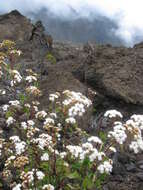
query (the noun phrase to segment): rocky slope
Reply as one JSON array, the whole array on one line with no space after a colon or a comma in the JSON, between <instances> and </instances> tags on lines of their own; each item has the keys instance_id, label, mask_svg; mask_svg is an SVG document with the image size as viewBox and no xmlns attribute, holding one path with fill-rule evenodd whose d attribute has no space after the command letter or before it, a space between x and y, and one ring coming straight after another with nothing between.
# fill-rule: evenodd
<instances>
[{"instance_id":1,"label":"rocky slope","mask_svg":"<svg viewBox=\"0 0 143 190\"><path fill-rule=\"evenodd\" d=\"M54 42L52 51L48 48L47 43L46 36L44 32L44 28L40 22L34 25L26 18L16 11L12 11L11 13L0 16L0 40L9 39L16 41L17 47L21 49L23 53L20 59L16 60L17 65L23 72L25 68L31 68L41 75L41 87L43 92L43 96L40 103L44 104L48 103L47 97L50 92L61 91L67 89L81 92L92 97L93 99L98 113L106 109L115 108L121 110L127 116L133 113L142 113L143 101L143 67L142 63L143 59L143 43L136 45L132 48L118 47L113 47L109 45L88 44L84 46L75 44L58 42ZM104 186L104 190L112 190L117 189L122 190L130 189L141 190L142 188L143 173L142 168L142 155L136 158L130 155L122 156L122 155L118 157L117 165L115 168L114 174L111 178L109 184ZM3 104L3 98L0 103ZM49 57L46 57L48 53ZM96 97L94 94L96 92Z\"/></svg>"},{"instance_id":2,"label":"rocky slope","mask_svg":"<svg viewBox=\"0 0 143 190\"><path fill-rule=\"evenodd\" d=\"M52 51L49 51L47 45L46 37L43 25L39 22L34 25L30 22L30 20L23 16L17 11L12 11L11 13L0 16L0 40L5 39L11 39L16 41L17 45L23 52L23 54L20 60L18 60L19 65L22 65L22 68L29 67L33 67L37 71L43 75L42 79L43 89L47 88L49 92L56 89L61 90L68 88L83 92L87 90L87 85L98 93L95 99L95 103L99 108L103 107L108 108L122 107L126 103L126 107L128 107L127 112L133 110L140 112L143 101L143 88L142 75L143 69L142 62L143 58L142 54L143 50L143 44L136 44L133 48L117 47L113 47L109 45L88 44L84 46L71 43L54 42ZM52 64L51 61L45 58L48 52L56 58L56 64Z\"/></svg>"}]
</instances>

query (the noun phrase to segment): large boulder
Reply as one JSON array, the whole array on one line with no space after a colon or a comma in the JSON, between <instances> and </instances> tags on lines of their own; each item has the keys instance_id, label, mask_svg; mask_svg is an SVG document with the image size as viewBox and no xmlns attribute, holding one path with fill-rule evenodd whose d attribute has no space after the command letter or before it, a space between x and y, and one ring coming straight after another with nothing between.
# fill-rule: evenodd
<instances>
[{"instance_id":1,"label":"large boulder","mask_svg":"<svg viewBox=\"0 0 143 190\"><path fill-rule=\"evenodd\" d=\"M118 47L114 47L107 45L103 45L99 46L95 45L92 49L88 56L87 54L87 59L74 70L75 75L81 79L83 78L83 72L85 71L86 80L88 84L100 92L105 96L108 96L118 100L123 100L124 102L143 105L143 43L137 45L133 48Z\"/></svg>"},{"instance_id":2,"label":"large boulder","mask_svg":"<svg viewBox=\"0 0 143 190\"><path fill-rule=\"evenodd\" d=\"M16 10L15 10L7 14L5 14L0 16L0 40L8 39L16 41L23 41L29 39L29 38L31 35L32 30L33 26L30 21L30 20L25 17L22 15Z\"/></svg>"},{"instance_id":3,"label":"large boulder","mask_svg":"<svg viewBox=\"0 0 143 190\"><path fill-rule=\"evenodd\" d=\"M31 19L26 18L25 16L21 15L21 13L16 10L14 10L7 14L1 15L0 18L0 41L4 40L5 39L11 40L16 42L18 48L22 50L23 54L23 58L24 57L27 59L33 59L34 61L37 60L37 62L40 62L43 58L48 50L46 38L45 31L44 27L41 21L37 21L37 23L36 24L32 24L30 20Z\"/></svg>"}]
</instances>

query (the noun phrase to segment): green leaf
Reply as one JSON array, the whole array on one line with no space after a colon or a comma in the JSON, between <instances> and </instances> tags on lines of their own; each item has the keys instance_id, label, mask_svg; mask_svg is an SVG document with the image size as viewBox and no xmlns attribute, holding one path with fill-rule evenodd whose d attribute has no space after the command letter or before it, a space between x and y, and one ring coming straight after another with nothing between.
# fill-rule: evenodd
<instances>
[{"instance_id":1,"label":"green leaf","mask_svg":"<svg viewBox=\"0 0 143 190\"><path fill-rule=\"evenodd\" d=\"M102 187L102 181L103 183L106 177L108 175L104 173L105 174L101 174L98 178L95 183L96 183L96 187L99 189L103 188Z\"/></svg>"},{"instance_id":2,"label":"green leaf","mask_svg":"<svg viewBox=\"0 0 143 190\"><path fill-rule=\"evenodd\" d=\"M24 104L27 99L27 97L23 94L19 94L19 97L21 104Z\"/></svg>"},{"instance_id":3,"label":"green leaf","mask_svg":"<svg viewBox=\"0 0 143 190\"><path fill-rule=\"evenodd\" d=\"M99 135L100 139L104 142L106 142L107 138L107 136L104 132L100 131Z\"/></svg>"},{"instance_id":4,"label":"green leaf","mask_svg":"<svg viewBox=\"0 0 143 190\"><path fill-rule=\"evenodd\" d=\"M78 179L80 177L78 173L78 172L75 171L75 172L69 174L66 176L70 179Z\"/></svg>"},{"instance_id":5,"label":"green leaf","mask_svg":"<svg viewBox=\"0 0 143 190\"><path fill-rule=\"evenodd\" d=\"M67 190L79 190L79 188L77 187L72 186L74 185L69 184L68 183L66 187L69 187L67 188L65 189Z\"/></svg>"},{"instance_id":6,"label":"green leaf","mask_svg":"<svg viewBox=\"0 0 143 190\"><path fill-rule=\"evenodd\" d=\"M74 163L72 165L72 169L75 170L79 170L80 169L82 164L79 162Z\"/></svg>"},{"instance_id":7,"label":"green leaf","mask_svg":"<svg viewBox=\"0 0 143 190\"><path fill-rule=\"evenodd\" d=\"M91 178L88 176L86 176L83 181L82 185L83 189L86 189L84 190L89 189L93 187L93 183L92 178Z\"/></svg>"},{"instance_id":8,"label":"green leaf","mask_svg":"<svg viewBox=\"0 0 143 190\"><path fill-rule=\"evenodd\" d=\"M14 114L13 112L9 111L7 111L6 114L6 118L12 117Z\"/></svg>"},{"instance_id":9,"label":"green leaf","mask_svg":"<svg viewBox=\"0 0 143 190\"><path fill-rule=\"evenodd\" d=\"M85 158L82 164L83 167L90 167L90 160L87 158Z\"/></svg>"}]
</instances>

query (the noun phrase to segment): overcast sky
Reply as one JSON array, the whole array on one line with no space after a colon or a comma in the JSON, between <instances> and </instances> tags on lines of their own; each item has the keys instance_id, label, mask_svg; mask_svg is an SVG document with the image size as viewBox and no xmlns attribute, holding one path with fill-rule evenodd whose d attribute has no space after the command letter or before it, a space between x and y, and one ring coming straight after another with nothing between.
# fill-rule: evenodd
<instances>
[{"instance_id":1,"label":"overcast sky","mask_svg":"<svg viewBox=\"0 0 143 190\"><path fill-rule=\"evenodd\" d=\"M94 16L100 15L105 16L115 21L116 21L117 24L119 28L115 33L127 42L125 43L132 44L136 36L143 36L143 0L0 0L0 12L6 12L10 11L14 9L17 9L23 13L25 13L31 11L37 11L43 7L48 9L56 14L56 15L61 16L72 18L71 12L71 8L75 9L78 14L83 17L87 17L91 19L90 17L91 13L96 15Z\"/></svg>"}]
</instances>

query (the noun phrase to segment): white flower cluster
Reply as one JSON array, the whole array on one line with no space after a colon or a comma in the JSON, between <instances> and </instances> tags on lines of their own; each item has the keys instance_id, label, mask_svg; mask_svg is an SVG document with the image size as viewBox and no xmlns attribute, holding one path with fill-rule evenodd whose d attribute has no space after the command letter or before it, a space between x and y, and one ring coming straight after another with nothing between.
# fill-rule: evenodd
<instances>
[{"instance_id":1,"label":"white flower cluster","mask_svg":"<svg viewBox=\"0 0 143 190\"><path fill-rule=\"evenodd\" d=\"M36 96L40 96L41 95L41 91L35 86L30 86L26 88L26 92L29 94Z\"/></svg>"},{"instance_id":2,"label":"white flower cluster","mask_svg":"<svg viewBox=\"0 0 143 190\"><path fill-rule=\"evenodd\" d=\"M135 154L136 154L143 151L143 140L142 136L143 124L143 115L137 115L135 114L131 116L131 117L126 123L127 130L133 135L133 142L132 140L129 146L130 150L133 150Z\"/></svg>"},{"instance_id":3,"label":"white flower cluster","mask_svg":"<svg viewBox=\"0 0 143 190\"><path fill-rule=\"evenodd\" d=\"M38 147L43 150L44 150L45 146L46 148L50 148L51 147L53 142L52 141L52 137L50 135L46 134L42 133L44 134L39 135L39 138L33 139L32 141L37 144L38 144Z\"/></svg>"},{"instance_id":4,"label":"white flower cluster","mask_svg":"<svg viewBox=\"0 0 143 190\"><path fill-rule=\"evenodd\" d=\"M105 112L104 117L114 118L119 117L119 118L123 118L123 116L119 111L115 110L109 110Z\"/></svg>"},{"instance_id":5,"label":"white flower cluster","mask_svg":"<svg viewBox=\"0 0 143 190\"><path fill-rule=\"evenodd\" d=\"M29 83L31 83L37 81L37 78L34 76L27 76L25 80Z\"/></svg>"},{"instance_id":6,"label":"white flower cluster","mask_svg":"<svg viewBox=\"0 0 143 190\"><path fill-rule=\"evenodd\" d=\"M79 117L83 116L83 115L85 112L85 108L83 104L81 103L77 103L69 109L68 114L71 118L72 117L79 116Z\"/></svg>"},{"instance_id":7,"label":"white flower cluster","mask_svg":"<svg viewBox=\"0 0 143 190\"><path fill-rule=\"evenodd\" d=\"M13 142L16 154L16 155L20 155L25 152L26 148L26 142L20 140L19 136L14 136L10 137L10 140Z\"/></svg>"},{"instance_id":8,"label":"white flower cluster","mask_svg":"<svg viewBox=\"0 0 143 190\"><path fill-rule=\"evenodd\" d=\"M49 159L49 154L48 153L44 153L41 157L41 161L48 161Z\"/></svg>"},{"instance_id":9,"label":"white flower cluster","mask_svg":"<svg viewBox=\"0 0 143 190\"><path fill-rule=\"evenodd\" d=\"M6 106L5 104L2 108L4 112L8 112L7 111L9 107L10 106L6 104Z\"/></svg>"},{"instance_id":10,"label":"white flower cluster","mask_svg":"<svg viewBox=\"0 0 143 190\"><path fill-rule=\"evenodd\" d=\"M53 102L59 98L60 96L61 95L57 92L55 94L51 94L49 95L49 99L52 103Z\"/></svg>"},{"instance_id":11,"label":"white flower cluster","mask_svg":"<svg viewBox=\"0 0 143 190\"><path fill-rule=\"evenodd\" d=\"M42 180L45 176L45 174L41 171L37 171L36 174L38 180Z\"/></svg>"},{"instance_id":12,"label":"white flower cluster","mask_svg":"<svg viewBox=\"0 0 143 190\"><path fill-rule=\"evenodd\" d=\"M24 172L25 171L22 172L20 177L22 180L23 181L22 186L25 187L25 184L29 184L28 183L32 185L33 185L34 177L35 172L36 174L36 176L38 180L42 180L45 176L45 174L43 172L36 169L37 170L33 169L32 171Z\"/></svg>"},{"instance_id":13,"label":"white flower cluster","mask_svg":"<svg viewBox=\"0 0 143 190\"><path fill-rule=\"evenodd\" d=\"M63 93L66 97L67 98L63 101L63 105L68 105L74 102L78 102L82 104L87 107L88 107L92 104L91 100L90 100L82 94L81 93L67 90L66 89Z\"/></svg>"},{"instance_id":14,"label":"white flower cluster","mask_svg":"<svg viewBox=\"0 0 143 190\"><path fill-rule=\"evenodd\" d=\"M130 150L133 150L135 154L139 153L139 152L143 151L143 140L142 139L138 139L136 140L131 142L131 144L129 146Z\"/></svg>"},{"instance_id":15,"label":"white flower cluster","mask_svg":"<svg viewBox=\"0 0 143 190\"><path fill-rule=\"evenodd\" d=\"M6 160L5 165L6 168L9 164L11 164L14 159L15 161L16 156L11 156Z\"/></svg>"},{"instance_id":16,"label":"white flower cluster","mask_svg":"<svg viewBox=\"0 0 143 190\"><path fill-rule=\"evenodd\" d=\"M101 174L106 173L108 174L112 172L112 168L113 168L112 164L113 164L112 160L108 160L110 161L105 161L97 167L97 169Z\"/></svg>"},{"instance_id":17,"label":"white flower cluster","mask_svg":"<svg viewBox=\"0 0 143 190\"><path fill-rule=\"evenodd\" d=\"M32 120L28 120L27 122L21 122L21 127L26 130L27 129L34 126L35 124L36 123Z\"/></svg>"},{"instance_id":18,"label":"white flower cluster","mask_svg":"<svg viewBox=\"0 0 143 190\"><path fill-rule=\"evenodd\" d=\"M45 119L44 125L46 125L53 124L54 126L55 122L54 119L53 119L49 117Z\"/></svg>"},{"instance_id":19,"label":"white flower cluster","mask_svg":"<svg viewBox=\"0 0 143 190\"><path fill-rule=\"evenodd\" d=\"M116 153L117 151L115 147L111 147L108 149L112 152Z\"/></svg>"},{"instance_id":20,"label":"white flower cluster","mask_svg":"<svg viewBox=\"0 0 143 190\"><path fill-rule=\"evenodd\" d=\"M71 117L68 118L64 121L68 124L75 124L76 122L75 118Z\"/></svg>"},{"instance_id":21,"label":"white flower cluster","mask_svg":"<svg viewBox=\"0 0 143 190\"><path fill-rule=\"evenodd\" d=\"M117 143L122 145L123 144L128 140L129 145L129 149L133 151L136 154L142 151L143 151L143 140L142 136L143 124L143 115L139 115L133 114L130 119L125 122L125 124L120 122L114 122L114 124L113 131L109 131L108 136L110 138L114 139ZM119 112L115 110L114 111L112 110L109 111L108 111L103 115L112 118L118 116L118 117L122 118L122 114ZM110 149L114 152L117 150ZM112 113L112 112L113 111L113 114Z\"/></svg>"},{"instance_id":22,"label":"white flower cluster","mask_svg":"<svg viewBox=\"0 0 143 190\"><path fill-rule=\"evenodd\" d=\"M16 70L12 70L11 73L13 76L13 80L11 81L11 85L12 87L18 83L20 83L22 81L22 77L18 71Z\"/></svg>"},{"instance_id":23,"label":"white flower cluster","mask_svg":"<svg viewBox=\"0 0 143 190\"><path fill-rule=\"evenodd\" d=\"M105 153L98 151L94 146L98 144L102 144L102 141L97 137L92 136L92 137L87 140L93 143L91 143L87 142L82 144L81 146L76 146L70 145L66 146L67 150L69 151L73 158L79 158L80 160L84 160L87 156L91 162L94 162L95 160L102 161L102 159L106 156Z\"/></svg>"},{"instance_id":24,"label":"white flower cluster","mask_svg":"<svg viewBox=\"0 0 143 190\"><path fill-rule=\"evenodd\" d=\"M135 114L131 116L130 121L129 119L126 123L127 125L131 125L137 127L141 130L143 130L143 115L137 115Z\"/></svg>"},{"instance_id":25,"label":"white flower cluster","mask_svg":"<svg viewBox=\"0 0 143 190\"><path fill-rule=\"evenodd\" d=\"M88 138L88 142L93 142L99 144L103 144L102 140L98 137L96 136L92 136Z\"/></svg>"},{"instance_id":26,"label":"white flower cluster","mask_svg":"<svg viewBox=\"0 0 143 190\"><path fill-rule=\"evenodd\" d=\"M40 111L36 113L35 117L39 119L44 119L47 115L48 114L44 111Z\"/></svg>"},{"instance_id":27,"label":"white flower cluster","mask_svg":"<svg viewBox=\"0 0 143 190\"><path fill-rule=\"evenodd\" d=\"M9 101L9 104L13 106L19 106L20 104L21 103L17 100L12 100L14 101Z\"/></svg>"},{"instance_id":28,"label":"white flower cluster","mask_svg":"<svg viewBox=\"0 0 143 190\"><path fill-rule=\"evenodd\" d=\"M127 138L126 129L121 122L115 122L114 124L113 131L111 131L108 133L108 137L111 138L111 137L115 139L117 143L122 144L126 141Z\"/></svg>"},{"instance_id":29,"label":"white flower cluster","mask_svg":"<svg viewBox=\"0 0 143 190\"><path fill-rule=\"evenodd\" d=\"M80 158L82 153L83 153L83 150L81 146L68 145L67 147L66 145L67 150L70 152L72 156L76 158Z\"/></svg>"},{"instance_id":30,"label":"white flower cluster","mask_svg":"<svg viewBox=\"0 0 143 190\"><path fill-rule=\"evenodd\" d=\"M12 117L8 117L8 119L6 121L7 126L9 126L13 124L16 120Z\"/></svg>"},{"instance_id":31,"label":"white flower cluster","mask_svg":"<svg viewBox=\"0 0 143 190\"><path fill-rule=\"evenodd\" d=\"M45 190L54 190L55 189L53 185L49 184L48 185L44 185L42 189Z\"/></svg>"},{"instance_id":32,"label":"white flower cluster","mask_svg":"<svg viewBox=\"0 0 143 190\"><path fill-rule=\"evenodd\" d=\"M68 113L69 117L73 117L74 118L76 116L83 116L84 112L85 114L85 109L89 107L92 103L89 99L82 95L81 93L67 90L63 92L64 97L65 95L65 100L62 102L64 106L70 106L69 110L68 108Z\"/></svg>"}]
</instances>

